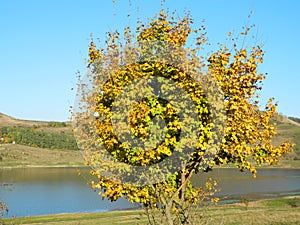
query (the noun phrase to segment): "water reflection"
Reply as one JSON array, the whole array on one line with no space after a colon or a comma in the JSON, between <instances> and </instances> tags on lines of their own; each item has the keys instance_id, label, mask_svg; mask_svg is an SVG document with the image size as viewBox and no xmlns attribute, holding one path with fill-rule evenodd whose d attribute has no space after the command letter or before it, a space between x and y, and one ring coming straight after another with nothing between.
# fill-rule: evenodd
<instances>
[{"instance_id":1,"label":"water reflection","mask_svg":"<svg viewBox=\"0 0 300 225\"><path fill-rule=\"evenodd\" d=\"M9 184L13 184L0 188L0 196L9 208L9 214L5 217L10 217L15 215L19 217L23 216L49 214L72 212L96 212L138 207L137 205L133 205L123 198L115 202L111 202L107 200L102 200L100 196L89 187L87 180L89 177L87 168L81 168L79 172L83 175L78 177L78 172L76 168L24 168L22 169L10 169L0 170L0 183Z\"/></svg>"},{"instance_id":2,"label":"water reflection","mask_svg":"<svg viewBox=\"0 0 300 225\"><path fill-rule=\"evenodd\" d=\"M251 172L241 172L236 169L227 169L223 168L221 169L215 169L207 173L201 173L196 175L193 180L193 183L197 185L203 185L208 178L211 177L217 180L221 191L217 195L225 199L234 200L239 200L242 198L246 198L250 200L254 200L262 198L271 197L283 196L288 195L300 195L300 169L262 169L258 170L257 178L253 178Z\"/></svg>"}]
</instances>

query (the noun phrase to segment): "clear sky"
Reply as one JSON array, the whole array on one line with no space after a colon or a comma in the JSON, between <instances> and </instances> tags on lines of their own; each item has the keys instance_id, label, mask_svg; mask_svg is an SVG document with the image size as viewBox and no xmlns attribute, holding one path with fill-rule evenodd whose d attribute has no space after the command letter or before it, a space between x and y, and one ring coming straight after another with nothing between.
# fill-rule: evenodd
<instances>
[{"instance_id":1,"label":"clear sky","mask_svg":"<svg viewBox=\"0 0 300 225\"><path fill-rule=\"evenodd\" d=\"M131 7L128 0L118 0L114 5L111 0L18 0L1 0L0 7L0 112L23 119L65 121L70 117L69 106L73 105L75 93L77 78L76 71L80 70L83 75L85 71L84 60L87 56L87 52L90 34L103 40L105 32L120 29L129 23L135 25L125 17L130 12L133 16L132 21L137 16L145 19L160 11L160 0L131 0ZM269 73L261 94L263 102L269 97L274 97L279 103L278 111L284 115L300 117L300 74L299 70L300 62L300 0L277 0L273 1L263 0L218 0L214 1L202 0L167 0L165 5L171 9L176 9L179 15L183 15L184 10L190 10L196 24L205 19L210 43L225 42L227 31L239 31L241 27L247 23L247 17L251 10L255 11L250 22L255 23L258 41L265 44L266 55L264 63L261 67L261 71Z\"/></svg>"}]
</instances>

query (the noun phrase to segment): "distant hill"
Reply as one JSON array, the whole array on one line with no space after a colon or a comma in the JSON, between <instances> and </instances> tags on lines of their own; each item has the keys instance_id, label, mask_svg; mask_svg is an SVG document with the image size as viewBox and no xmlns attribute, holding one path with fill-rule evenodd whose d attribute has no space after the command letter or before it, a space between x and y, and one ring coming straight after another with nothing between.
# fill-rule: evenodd
<instances>
[{"instance_id":1,"label":"distant hill","mask_svg":"<svg viewBox=\"0 0 300 225\"><path fill-rule=\"evenodd\" d=\"M290 117L287 118L298 123L299 125L300 123L300 118Z\"/></svg>"},{"instance_id":2,"label":"distant hill","mask_svg":"<svg viewBox=\"0 0 300 225\"><path fill-rule=\"evenodd\" d=\"M36 121L24 120L16 119L7 115L0 113L0 143L14 143L34 147L53 149L78 149L77 144L72 131L71 122L58 122L52 121L48 122L44 121Z\"/></svg>"},{"instance_id":3,"label":"distant hill","mask_svg":"<svg viewBox=\"0 0 300 225\"><path fill-rule=\"evenodd\" d=\"M289 140L291 142L296 144L295 149L294 147L294 152L290 153L288 157L287 158L300 160L300 123L297 122L298 119L300 122L300 119L296 118L293 117L293 119L286 117L282 115L278 115L275 119L275 121L277 125L277 134L273 140L274 145L281 143L285 140Z\"/></svg>"},{"instance_id":4,"label":"distant hill","mask_svg":"<svg viewBox=\"0 0 300 225\"><path fill-rule=\"evenodd\" d=\"M275 119L277 123L278 122L281 123L285 123L297 126L300 126L300 118L291 117L287 117L282 115L277 115Z\"/></svg>"},{"instance_id":5,"label":"distant hill","mask_svg":"<svg viewBox=\"0 0 300 225\"><path fill-rule=\"evenodd\" d=\"M24 120L16 119L10 116L6 115L2 113L0 113L0 127L20 126L23 127L30 127L35 126L46 125L46 122L36 121Z\"/></svg>"},{"instance_id":6,"label":"distant hill","mask_svg":"<svg viewBox=\"0 0 300 225\"><path fill-rule=\"evenodd\" d=\"M42 148L77 149L76 142L72 132L71 122L59 122L51 121L53 122L39 121L23 120L14 118L4 114L0 112L0 133L2 139L5 135L4 132L8 133L5 137L15 138L16 144L20 144L29 146L38 147ZM300 159L300 118L288 117L281 115L277 115L273 120L277 125L278 134L276 136L273 140L274 145L281 144L284 140L288 140L296 144L294 152L289 155L288 158L293 159ZM12 141L13 139L9 140Z\"/></svg>"},{"instance_id":7,"label":"distant hill","mask_svg":"<svg viewBox=\"0 0 300 225\"><path fill-rule=\"evenodd\" d=\"M31 127L35 126L42 127L54 127L58 128L70 126L71 124L70 122L66 122L46 121L39 121L29 120L25 120L14 118L5 114L1 113L0 114L0 127L10 127L14 126L23 127ZM65 123L66 125L66 126L64 125Z\"/></svg>"}]
</instances>

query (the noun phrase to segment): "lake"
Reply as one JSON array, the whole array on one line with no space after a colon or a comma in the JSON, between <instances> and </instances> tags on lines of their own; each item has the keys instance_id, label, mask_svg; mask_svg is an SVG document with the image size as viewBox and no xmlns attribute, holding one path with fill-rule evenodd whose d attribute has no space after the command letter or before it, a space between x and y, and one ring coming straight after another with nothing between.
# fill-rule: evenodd
<instances>
[{"instance_id":1,"label":"lake","mask_svg":"<svg viewBox=\"0 0 300 225\"><path fill-rule=\"evenodd\" d=\"M41 215L46 214L66 213L77 212L97 212L123 209L138 208L137 204L133 205L124 199L120 199L116 202L111 202L106 200L102 200L98 193L92 190L86 182L90 177L88 173L88 168L79 168L81 174L79 177L77 168L18 168L16 169L0 169L0 184L7 184L4 186L0 186L0 197L7 205L9 209L9 213L4 215L4 217ZM231 202L238 201L242 198L246 198L250 200L282 196L295 195L300 195L300 169L262 169L258 170L257 178L253 179L251 174L247 172L242 173L235 169L223 169L216 169L208 173L201 173L195 176L193 180L197 185L202 185L210 176L218 181L221 190L217 195L222 198L221 204Z\"/></svg>"}]
</instances>

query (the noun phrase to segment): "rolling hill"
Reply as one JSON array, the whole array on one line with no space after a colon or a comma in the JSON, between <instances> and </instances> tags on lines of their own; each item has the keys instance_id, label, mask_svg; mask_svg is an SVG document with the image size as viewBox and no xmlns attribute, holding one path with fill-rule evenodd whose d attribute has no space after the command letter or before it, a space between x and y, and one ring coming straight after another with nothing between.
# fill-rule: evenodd
<instances>
[{"instance_id":1,"label":"rolling hill","mask_svg":"<svg viewBox=\"0 0 300 225\"><path fill-rule=\"evenodd\" d=\"M72 128L70 123L62 122L50 122L38 121L20 120L0 113L0 138L2 143L15 143L28 146L35 147L54 149L72 149L76 150L78 149L76 141L72 132Z\"/></svg>"},{"instance_id":2,"label":"rolling hill","mask_svg":"<svg viewBox=\"0 0 300 225\"><path fill-rule=\"evenodd\" d=\"M274 139L273 141L275 145L281 143L285 140L289 140L291 142L296 144L296 145L293 152L288 155L287 158L291 159L300 160L300 123L281 115L280 115L275 118L277 126L277 134Z\"/></svg>"},{"instance_id":3,"label":"rolling hill","mask_svg":"<svg viewBox=\"0 0 300 225\"><path fill-rule=\"evenodd\" d=\"M0 165L5 159L10 160L17 159L18 163L22 162L22 159L26 158L38 164L38 154L45 154L50 159L58 158L51 155L51 151L57 155L59 150L62 158L65 158L65 163L63 159L58 160L61 164L68 164L69 160L78 163L82 160L79 150L73 155L75 149L78 150L75 139L72 132L71 122L53 122L22 120L0 113L0 141L2 138L2 146L0 146ZM296 144L293 152L286 156L286 160L293 161L292 164L298 165L300 161L300 123L297 123L300 119L296 118L290 118L280 115L279 115L274 119L277 125L277 129L278 133L272 142L276 145L283 142L285 139ZM8 144L14 141L16 145L6 144L3 140L4 136ZM28 154L37 156L32 158ZM35 150L37 154L32 154ZM68 155L72 155L70 159ZM73 151L72 154L69 151Z\"/></svg>"},{"instance_id":4,"label":"rolling hill","mask_svg":"<svg viewBox=\"0 0 300 225\"><path fill-rule=\"evenodd\" d=\"M0 128L3 127L15 127L13 126L20 127L32 127L44 129L47 131L54 131L59 132L63 131L70 130L71 126L71 124L70 122L66 122L46 121L39 121L27 120L17 119L7 115L0 113Z\"/></svg>"},{"instance_id":5,"label":"rolling hill","mask_svg":"<svg viewBox=\"0 0 300 225\"><path fill-rule=\"evenodd\" d=\"M17 119L7 115L0 113L0 167L38 166L74 166L83 165L83 159L77 147L76 141L73 135L71 124L70 122L56 122L34 121Z\"/></svg>"},{"instance_id":6,"label":"rolling hill","mask_svg":"<svg viewBox=\"0 0 300 225\"><path fill-rule=\"evenodd\" d=\"M8 127L15 126L28 127L44 125L45 127L46 123L46 122L37 121L33 121L27 120L16 119L10 116L6 115L2 113L0 113L0 127Z\"/></svg>"}]
</instances>

